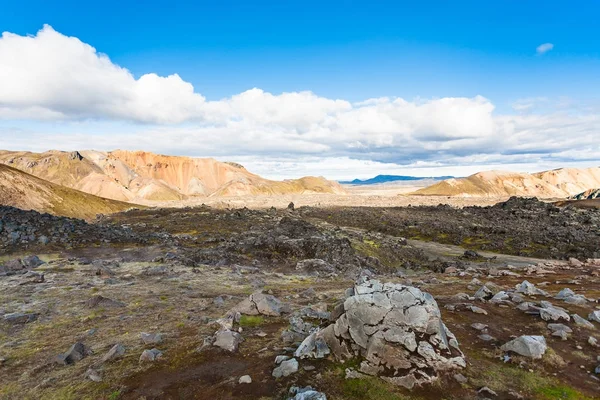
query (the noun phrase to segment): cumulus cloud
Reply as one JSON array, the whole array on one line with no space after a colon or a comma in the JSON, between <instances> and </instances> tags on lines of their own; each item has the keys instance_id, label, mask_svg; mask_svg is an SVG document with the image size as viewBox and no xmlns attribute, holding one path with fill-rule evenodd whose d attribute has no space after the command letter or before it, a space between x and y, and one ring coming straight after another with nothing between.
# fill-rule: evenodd
<instances>
[{"instance_id":1,"label":"cumulus cloud","mask_svg":"<svg viewBox=\"0 0 600 400\"><path fill-rule=\"evenodd\" d=\"M161 77L154 74L146 74L137 79L127 70L112 63L108 57L76 38L62 35L46 24L35 36L21 36L7 32L3 32L0 43L0 115L4 118L93 118L97 117L161 123L173 123L185 121L200 115L205 98L195 92L191 84L182 80L177 74Z\"/></svg>"},{"instance_id":2,"label":"cumulus cloud","mask_svg":"<svg viewBox=\"0 0 600 400\"><path fill-rule=\"evenodd\" d=\"M554 46L554 44L550 43L543 43L536 48L536 52L539 56L540 55L547 53L549 51L553 50Z\"/></svg>"},{"instance_id":3,"label":"cumulus cloud","mask_svg":"<svg viewBox=\"0 0 600 400\"><path fill-rule=\"evenodd\" d=\"M53 148L68 150L88 148L107 150L118 148L195 156L212 156L233 160L246 160L268 176L285 174L296 176L298 171L312 172L312 168L321 168L332 178L366 177L376 171L394 173L411 169L426 175L446 175L459 165L468 165L475 170L505 163L539 165L568 157L572 160L600 159L597 133L600 129L600 119L597 112L581 110L573 114L563 107L545 107L551 100L544 98L523 99L512 104L518 115L497 115L493 102L481 96L408 100L389 97L375 98L357 102L326 98L309 91L272 94L256 88L216 101L208 100L176 74L164 77L149 73L138 78L89 45L74 37L65 36L46 25L34 36L22 36L5 32L0 39L0 148L41 151Z\"/></svg>"}]
</instances>

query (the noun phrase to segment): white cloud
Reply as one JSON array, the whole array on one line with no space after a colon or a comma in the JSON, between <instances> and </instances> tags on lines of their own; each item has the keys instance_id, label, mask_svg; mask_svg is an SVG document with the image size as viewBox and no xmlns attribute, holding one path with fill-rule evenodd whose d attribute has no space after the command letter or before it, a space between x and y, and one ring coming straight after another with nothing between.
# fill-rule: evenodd
<instances>
[{"instance_id":1,"label":"white cloud","mask_svg":"<svg viewBox=\"0 0 600 400\"><path fill-rule=\"evenodd\" d=\"M41 151L53 148L68 150L89 148L108 150L117 148L196 156L212 156L249 162L268 176L295 176L300 172L320 175L315 167L331 178L367 177L382 172L410 174L410 170L427 175L463 174L448 171L464 171L460 165L466 165L475 170L505 163L512 164L544 165L560 161L582 162L600 158L599 138L600 122L597 110L581 108L576 110L571 106L551 107L551 100L544 98L523 99L512 104L518 115L497 115L493 103L480 95L472 98L454 97L408 101L400 98L382 97L353 103L345 100L321 97L309 91L272 94L256 88L216 101L207 100L176 74L164 77L149 73L138 78L77 38L64 36L46 25L36 36L21 36L5 32L0 39L0 148Z\"/></svg>"},{"instance_id":2,"label":"white cloud","mask_svg":"<svg viewBox=\"0 0 600 400\"><path fill-rule=\"evenodd\" d=\"M544 54L554 48L554 44L550 43L544 43L540 45L536 48L536 51L539 56L540 55Z\"/></svg>"},{"instance_id":3,"label":"white cloud","mask_svg":"<svg viewBox=\"0 0 600 400\"><path fill-rule=\"evenodd\" d=\"M0 116L18 118L92 118L97 117L161 123L172 123L181 122L198 116L205 102L202 96L194 92L192 85L184 81L176 74L161 78L155 74L146 74L137 79L127 70L112 63L107 56L99 53L92 47L76 38L62 35L46 24L35 36L21 36L7 32L3 33L0 41Z\"/></svg>"}]
</instances>

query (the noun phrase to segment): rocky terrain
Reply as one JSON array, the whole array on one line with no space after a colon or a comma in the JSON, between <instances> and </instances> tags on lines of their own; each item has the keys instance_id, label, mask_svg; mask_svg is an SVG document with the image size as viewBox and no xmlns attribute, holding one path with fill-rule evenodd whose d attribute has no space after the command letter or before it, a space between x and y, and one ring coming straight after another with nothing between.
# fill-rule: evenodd
<instances>
[{"instance_id":1,"label":"rocky terrain","mask_svg":"<svg viewBox=\"0 0 600 400\"><path fill-rule=\"evenodd\" d=\"M532 199L514 198L493 206L456 208L445 206L401 207L285 207L264 209L195 207L164 209L136 209L83 221L2 206L0 216L0 398L5 399L578 399L597 398L600 385L600 246L600 211L555 206Z\"/></svg>"},{"instance_id":2,"label":"rocky terrain","mask_svg":"<svg viewBox=\"0 0 600 400\"><path fill-rule=\"evenodd\" d=\"M425 188L417 190L414 194L421 195L476 197L521 196L533 196L543 198L565 198L590 189L594 189L600 187L600 167L593 167L588 169L564 168L531 174L505 171L486 171L477 173L468 177L448 179Z\"/></svg>"}]
</instances>

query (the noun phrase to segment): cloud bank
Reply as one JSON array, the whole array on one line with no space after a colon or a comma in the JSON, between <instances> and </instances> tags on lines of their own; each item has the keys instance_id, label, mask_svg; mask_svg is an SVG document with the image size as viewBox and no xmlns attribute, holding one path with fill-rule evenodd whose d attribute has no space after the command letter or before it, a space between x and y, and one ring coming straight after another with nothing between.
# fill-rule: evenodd
<instances>
[{"instance_id":1,"label":"cloud bank","mask_svg":"<svg viewBox=\"0 0 600 400\"><path fill-rule=\"evenodd\" d=\"M219 100L208 100L177 74L162 77L152 73L137 77L77 38L65 36L46 25L34 36L22 36L5 32L0 39L0 148L43 150L51 148L141 149L163 153L241 159L265 168L275 168L295 176L291 166L306 167L307 160L327 165L329 177L350 178L349 174L362 177L380 167L382 174L391 168L443 168L470 165L482 166L503 164L598 160L600 156L598 135L600 124L598 113L561 110L536 114L535 104L541 102L528 99L514 103L515 115L497 115L494 104L483 96L406 100L399 98L376 98L358 102L326 98L309 91L272 94L256 88ZM552 48L551 43L539 46L544 53Z\"/></svg>"}]
</instances>

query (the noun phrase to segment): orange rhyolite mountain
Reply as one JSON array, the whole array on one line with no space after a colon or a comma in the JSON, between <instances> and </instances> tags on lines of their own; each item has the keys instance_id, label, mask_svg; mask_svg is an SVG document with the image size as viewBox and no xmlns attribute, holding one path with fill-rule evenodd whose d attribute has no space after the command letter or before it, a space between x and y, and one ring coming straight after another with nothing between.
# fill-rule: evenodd
<instances>
[{"instance_id":1,"label":"orange rhyolite mountain","mask_svg":"<svg viewBox=\"0 0 600 400\"><path fill-rule=\"evenodd\" d=\"M135 202L141 200L158 201L181 200L194 196L230 196L268 194L345 193L341 185L321 177L307 177L299 179L280 181L268 180L249 172L239 164L222 162L209 158L196 158L160 155L141 151L120 151L104 152L89 150L77 152L50 151L43 153L0 151L0 162L51 182L88 193L115 200Z\"/></svg>"},{"instance_id":2,"label":"orange rhyolite mountain","mask_svg":"<svg viewBox=\"0 0 600 400\"><path fill-rule=\"evenodd\" d=\"M413 194L422 195L456 196L469 197L493 197L516 196L533 196L543 198L562 198L574 195L589 189L600 187L600 167L593 167L584 169L570 168L564 168L541 172L532 174L502 171L490 171L480 172L465 178L458 178L448 179L417 191Z\"/></svg>"},{"instance_id":3,"label":"orange rhyolite mountain","mask_svg":"<svg viewBox=\"0 0 600 400\"><path fill-rule=\"evenodd\" d=\"M92 219L99 213L112 213L121 211L131 208L133 204L103 198L86 193L47 181L6 165L0 164L0 205L7 205L23 209L85 219Z\"/></svg>"}]
</instances>

